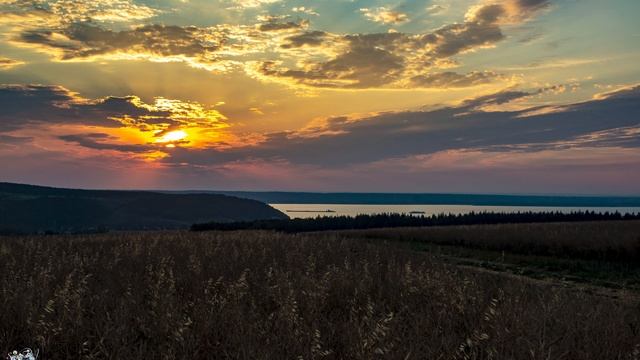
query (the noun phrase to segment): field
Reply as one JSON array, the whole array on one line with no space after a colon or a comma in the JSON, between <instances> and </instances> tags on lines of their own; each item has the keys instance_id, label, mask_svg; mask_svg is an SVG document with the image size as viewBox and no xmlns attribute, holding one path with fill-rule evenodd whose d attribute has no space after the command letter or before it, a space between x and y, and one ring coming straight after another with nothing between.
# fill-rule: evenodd
<instances>
[{"instance_id":1,"label":"field","mask_svg":"<svg viewBox=\"0 0 640 360\"><path fill-rule=\"evenodd\" d=\"M148 232L58 236L0 237L0 352L27 346L40 349L42 359L296 359L640 359L640 302L634 288L620 290L616 299L578 286L565 286L559 281L544 281L449 261L453 258L477 261L485 254L500 254L502 258L519 257L598 262L632 267L630 261L636 259L640 222L612 223L512 225L355 231L336 233L284 234L260 231L216 232Z\"/></svg>"},{"instance_id":2,"label":"field","mask_svg":"<svg viewBox=\"0 0 640 360\"><path fill-rule=\"evenodd\" d=\"M440 259L451 263L471 265L538 278L552 278L607 287L607 288L640 290L640 221L619 221L615 222L600 222L480 225L443 227L388 229L376 229L340 232L341 236L356 238L382 240L403 243L415 250L425 251Z\"/></svg>"}]
</instances>

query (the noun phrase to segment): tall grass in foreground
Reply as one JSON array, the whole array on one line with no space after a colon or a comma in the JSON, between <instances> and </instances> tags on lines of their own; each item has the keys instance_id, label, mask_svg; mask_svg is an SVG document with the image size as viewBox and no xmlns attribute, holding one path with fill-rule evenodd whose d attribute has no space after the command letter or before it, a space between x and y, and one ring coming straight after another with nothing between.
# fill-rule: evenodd
<instances>
[{"instance_id":1,"label":"tall grass in foreground","mask_svg":"<svg viewBox=\"0 0 640 360\"><path fill-rule=\"evenodd\" d=\"M221 358L254 359L564 359L638 359L640 355L640 309L636 303L620 302L509 278L442 265L422 254L341 236L290 235L261 232L200 233L168 232L45 237L0 238L0 352L27 345L40 348L43 359L208 359Z\"/></svg>"}]
</instances>

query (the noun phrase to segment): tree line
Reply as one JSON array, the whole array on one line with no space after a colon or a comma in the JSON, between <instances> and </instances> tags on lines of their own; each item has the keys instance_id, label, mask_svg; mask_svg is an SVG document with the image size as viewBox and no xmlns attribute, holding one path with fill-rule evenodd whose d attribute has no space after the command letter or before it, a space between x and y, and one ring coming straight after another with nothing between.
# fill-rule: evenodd
<instances>
[{"instance_id":1,"label":"tree line","mask_svg":"<svg viewBox=\"0 0 640 360\"><path fill-rule=\"evenodd\" d=\"M345 216L320 216L313 218L303 218L230 222L213 222L192 224L191 231L208 231L213 230L224 231L247 230L272 230L289 233L334 230L407 227L441 226L462 225L526 223L565 222L627 220L640 220L640 213L601 212L589 211L577 211L565 213L559 211L551 212L536 212L529 211L512 213L494 212L473 212L462 214L438 214L417 216L405 214L389 213L369 215Z\"/></svg>"}]
</instances>

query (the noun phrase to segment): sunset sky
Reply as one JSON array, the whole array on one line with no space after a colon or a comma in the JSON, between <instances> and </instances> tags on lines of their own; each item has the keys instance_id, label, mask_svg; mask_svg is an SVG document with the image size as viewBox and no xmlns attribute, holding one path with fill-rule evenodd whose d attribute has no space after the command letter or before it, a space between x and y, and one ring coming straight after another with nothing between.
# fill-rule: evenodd
<instances>
[{"instance_id":1,"label":"sunset sky","mask_svg":"<svg viewBox=\"0 0 640 360\"><path fill-rule=\"evenodd\" d=\"M100 188L426 192L587 194L640 194L640 0L327 0L321 1L287 0L0 0L0 180L67 187Z\"/></svg>"}]
</instances>

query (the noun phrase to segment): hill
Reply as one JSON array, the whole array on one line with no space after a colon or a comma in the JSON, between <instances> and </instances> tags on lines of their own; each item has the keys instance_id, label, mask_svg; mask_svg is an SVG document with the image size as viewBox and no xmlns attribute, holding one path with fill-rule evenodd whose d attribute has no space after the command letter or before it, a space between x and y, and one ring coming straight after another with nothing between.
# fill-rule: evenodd
<instances>
[{"instance_id":1,"label":"hill","mask_svg":"<svg viewBox=\"0 0 640 360\"><path fill-rule=\"evenodd\" d=\"M214 221L219 222L248 221L264 219L287 219L286 215L259 201L217 194L173 194L139 191L85 190L65 189L8 183L0 183L0 233L53 231L58 232L73 232L94 231L98 229L127 230L162 229L173 229L188 228L192 223Z\"/></svg>"}]
</instances>

